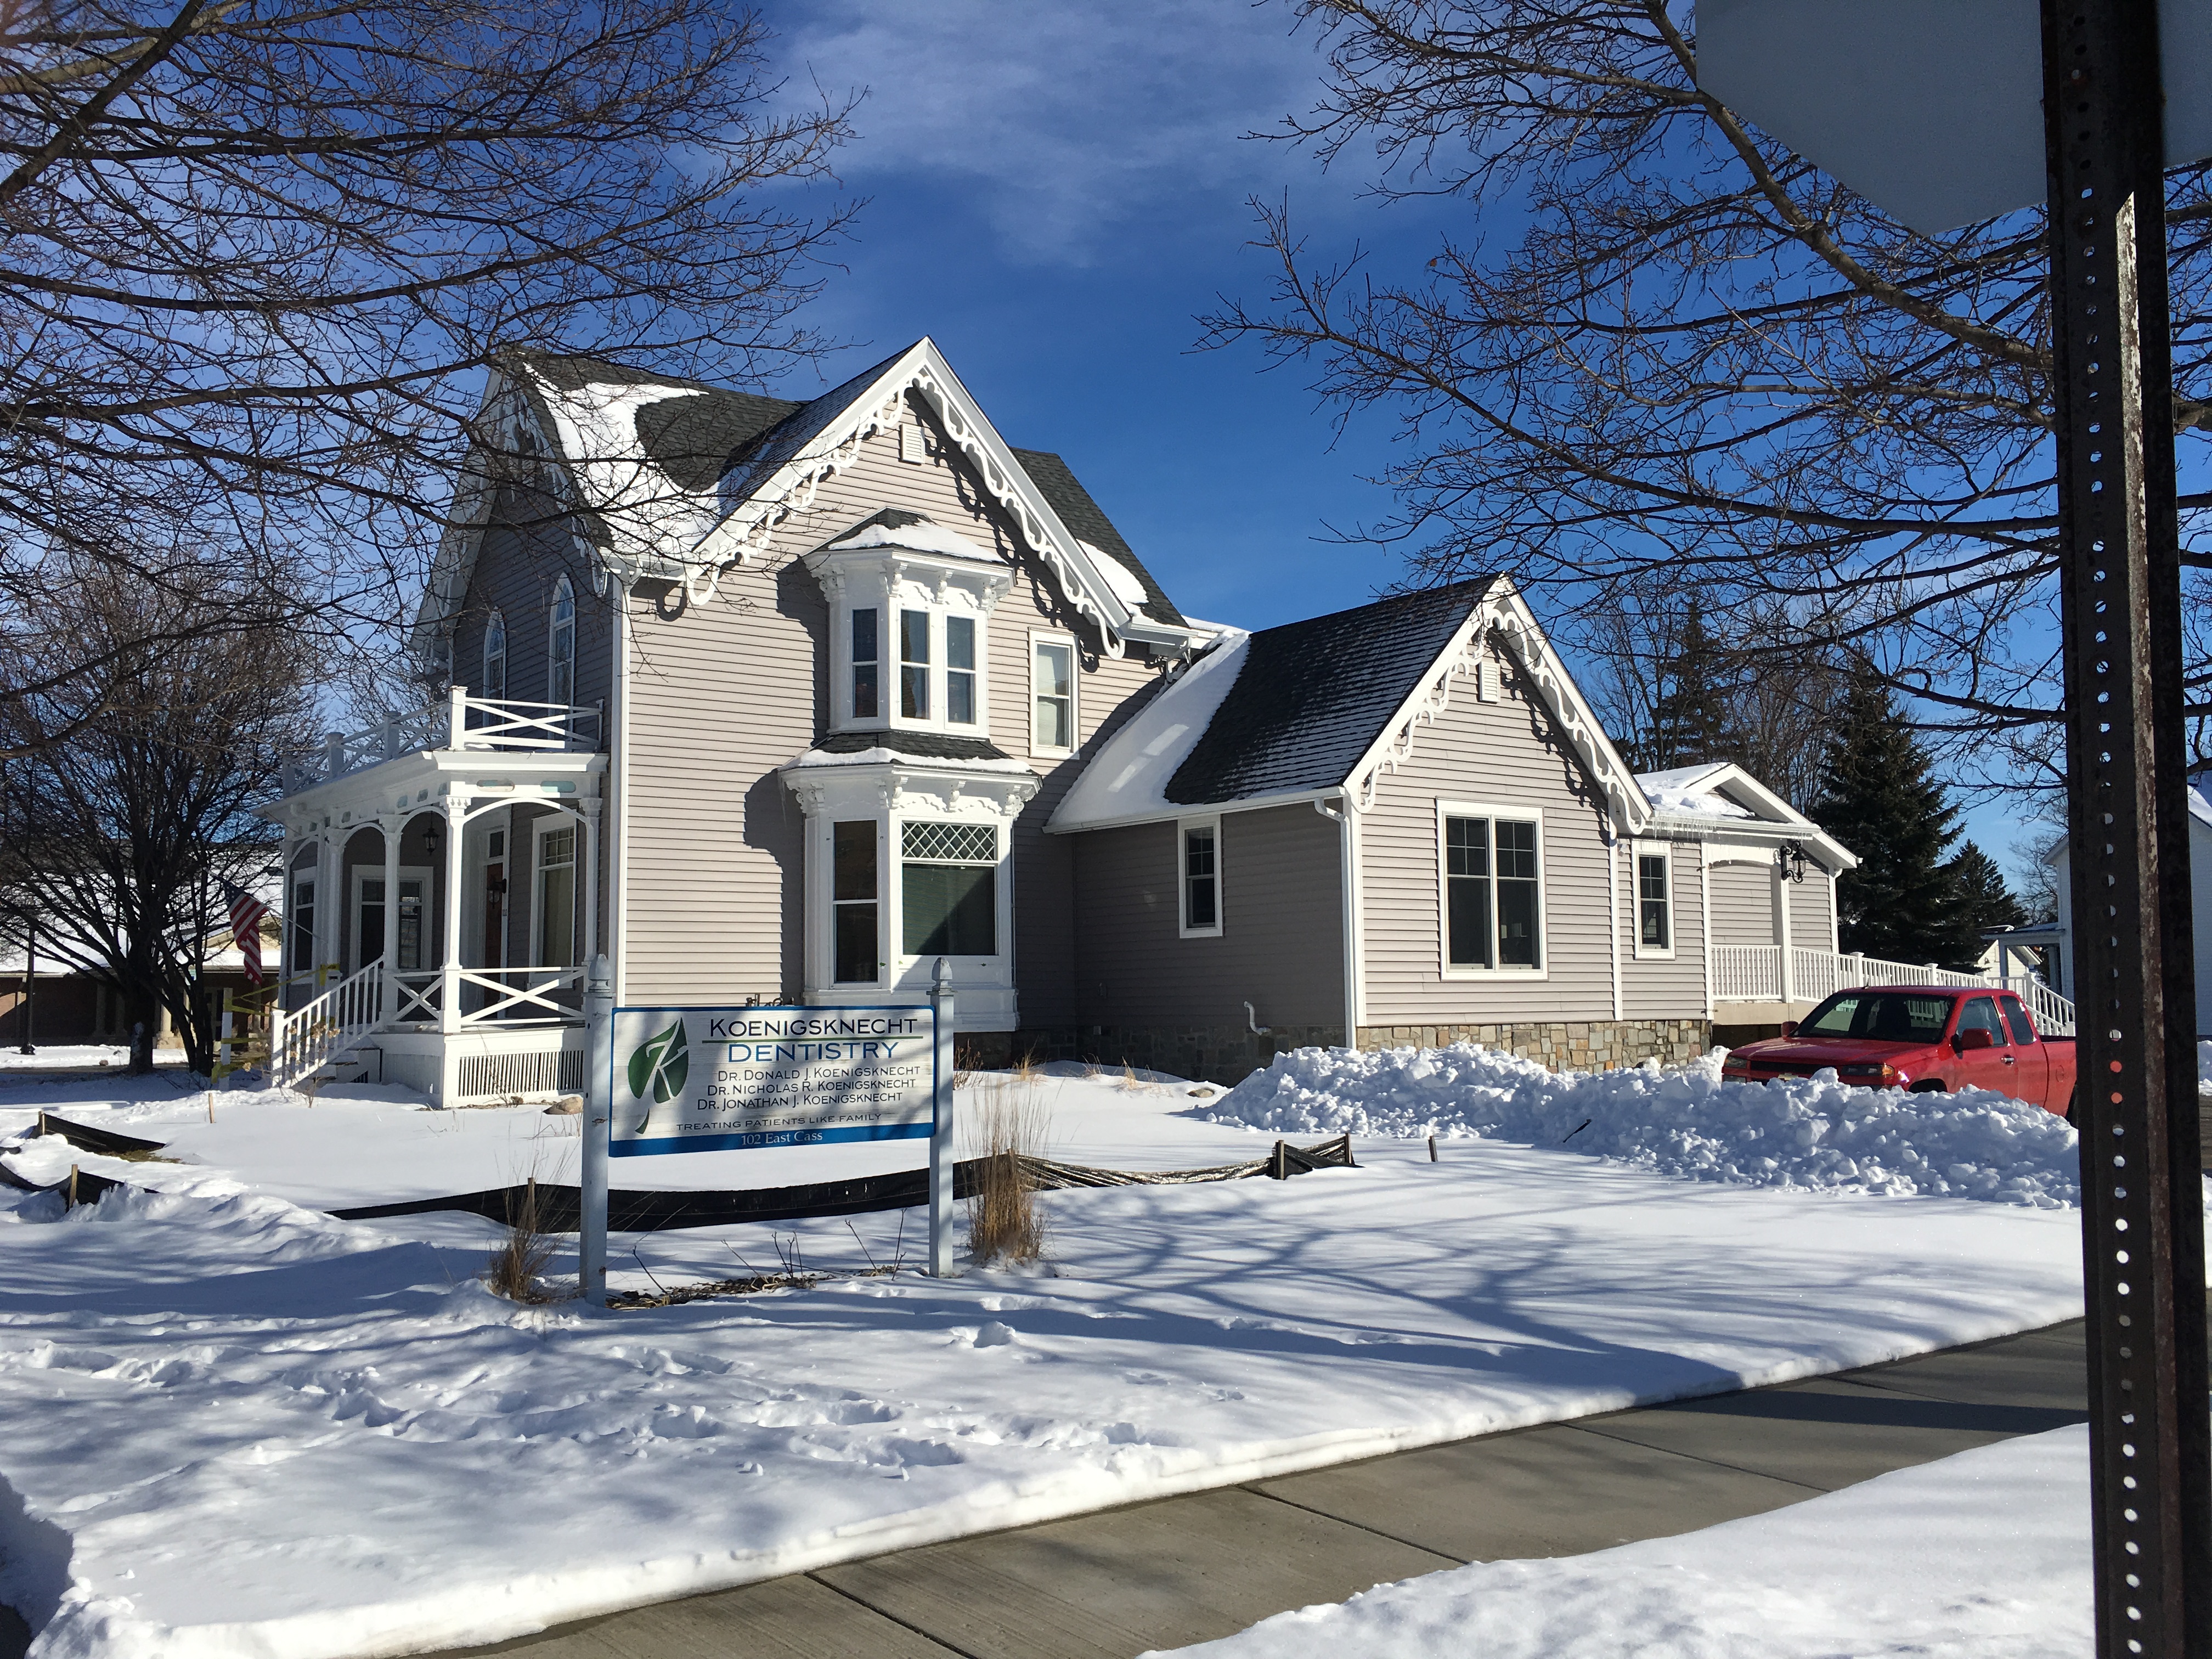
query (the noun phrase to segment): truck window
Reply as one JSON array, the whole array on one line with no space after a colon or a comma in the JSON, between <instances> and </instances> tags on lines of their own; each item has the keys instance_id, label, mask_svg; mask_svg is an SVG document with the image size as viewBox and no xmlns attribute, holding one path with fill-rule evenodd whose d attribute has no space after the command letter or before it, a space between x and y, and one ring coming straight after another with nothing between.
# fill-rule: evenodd
<instances>
[{"instance_id":1,"label":"truck window","mask_svg":"<svg viewBox=\"0 0 2212 1659\"><path fill-rule=\"evenodd\" d=\"M1890 1042L1929 1043L1939 1040L1950 1015L1952 999L1945 995L1921 995L1895 993L1848 993L1832 996L1816 1007L1797 1028L1800 1036L1850 1037Z\"/></svg>"},{"instance_id":2,"label":"truck window","mask_svg":"<svg viewBox=\"0 0 2212 1659\"><path fill-rule=\"evenodd\" d=\"M1960 1012L1957 1030L1961 1035L1970 1030L1979 1030L1989 1031L1994 1045L2002 1047L2008 1042L2005 1032L1999 1022L1994 1000L1988 997L1975 997L1967 1000Z\"/></svg>"},{"instance_id":3,"label":"truck window","mask_svg":"<svg viewBox=\"0 0 2212 1659\"><path fill-rule=\"evenodd\" d=\"M2038 1039L2027 1010L2017 1000L2009 997L2001 1000L2001 1006L2012 1031L2014 1042L2021 1046L2027 1046L2035 1042Z\"/></svg>"}]
</instances>

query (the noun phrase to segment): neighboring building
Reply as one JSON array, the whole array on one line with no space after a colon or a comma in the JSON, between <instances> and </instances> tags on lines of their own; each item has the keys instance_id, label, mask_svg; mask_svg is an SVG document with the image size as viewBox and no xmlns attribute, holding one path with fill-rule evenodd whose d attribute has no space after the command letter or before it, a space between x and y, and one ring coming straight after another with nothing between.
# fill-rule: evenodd
<instances>
[{"instance_id":1,"label":"neighboring building","mask_svg":"<svg viewBox=\"0 0 2212 1659\"><path fill-rule=\"evenodd\" d=\"M2188 791L2189 823L2189 864L2192 893L2191 914L2195 985L2195 1034L2200 1040L2212 1040L2212 776L2201 772ZM2051 856L2056 867L2058 915L2054 928L2035 930L2030 936L2037 942L2050 939L2055 963L2071 963L2072 897L2068 848L2062 842Z\"/></svg>"},{"instance_id":2,"label":"neighboring building","mask_svg":"<svg viewBox=\"0 0 2212 1659\"><path fill-rule=\"evenodd\" d=\"M286 830L292 960L342 980L278 1048L283 1078L355 1049L354 1064L459 1101L579 1087L580 963L605 951L623 1004L916 1002L947 957L968 1054L1080 1056L1232 1079L1291 1044L1476 1039L1560 1063L1613 1065L1696 1053L1720 1024L1779 1022L1833 971L1833 876L1852 856L1737 768L1632 777L1510 581L1489 577L1248 635L1188 618L1058 456L1009 447L927 340L804 405L568 359L520 360L492 380L484 415L520 465L473 461L416 626L418 651L449 665L456 688L435 708L302 754L272 817Z\"/></svg>"},{"instance_id":3,"label":"neighboring building","mask_svg":"<svg viewBox=\"0 0 2212 1659\"><path fill-rule=\"evenodd\" d=\"M35 995L27 1000L26 964L21 945L0 953L0 1067L23 1042L27 1019L34 1046L93 1044L129 1045L131 1036L121 994L77 965L49 953L42 938L34 964ZM245 976L243 957L226 929L209 940L202 977L209 995L219 1000L228 993L243 996L254 988ZM264 926L263 944L264 985L281 973L277 925L272 918ZM155 1034L156 1049L174 1048L181 1044L172 1016L165 1007L159 1012Z\"/></svg>"}]
</instances>

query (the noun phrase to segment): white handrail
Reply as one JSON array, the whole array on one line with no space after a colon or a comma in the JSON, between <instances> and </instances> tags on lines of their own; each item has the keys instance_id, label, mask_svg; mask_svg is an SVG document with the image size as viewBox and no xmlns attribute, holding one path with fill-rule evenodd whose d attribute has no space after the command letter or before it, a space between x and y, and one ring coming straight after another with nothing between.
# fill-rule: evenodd
<instances>
[{"instance_id":1,"label":"white handrail","mask_svg":"<svg viewBox=\"0 0 2212 1659\"><path fill-rule=\"evenodd\" d=\"M1792 947L1790 966L1795 1000L1813 1002L1853 987L1874 985L1917 985L1950 988L1996 988L2011 989L2022 997L2033 1012L2038 1028L2051 1035L2070 1035L2075 1029L2075 1005L2031 974L2008 977L1948 970L1933 964L1909 964L1859 955ZM1783 1000L1782 949L1779 945L1722 945L1713 947L1714 997L1717 1002Z\"/></svg>"},{"instance_id":2,"label":"white handrail","mask_svg":"<svg viewBox=\"0 0 2212 1659\"><path fill-rule=\"evenodd\" d=\"M289 794L411 751L438 749L544 751L596 750L600 709L595 706L568 705L471 697L465 687L455 686L449 696L360 732L329 734L322 743L286 758L281 769L283 788Z\"/></svg>"},{"instance_id":3,"label":"white handrail","mask_svg":"<svg viewBox=\"0 0 2212 1659\"><path fill-rule=\"evenodd\" d=\"M574 1019L580 1012L547 994L582 984L583 968L546 965L492 969L462 968L455 972L456 981L491 994L486 1006L461 1012L456 1024L463 1026ZM396 995L390 1020L439 1024L444 969L394 971L389 976ZM531 1012L519 1019L511 1011L526 1007Z\"/></svg>"},{"instance_id":4,"label":"white handrail","mask_svg":"<svg viewBox=\"0 0 2212 1659\"><path fill-rule=\"evenodd\" d=\"M295 1012L275 1010L271 1012L268 1075L272 1087L289 1088L355 1047L382 1021L384 960L380 957L333 986Z\"/></svg>"}]
</instances>

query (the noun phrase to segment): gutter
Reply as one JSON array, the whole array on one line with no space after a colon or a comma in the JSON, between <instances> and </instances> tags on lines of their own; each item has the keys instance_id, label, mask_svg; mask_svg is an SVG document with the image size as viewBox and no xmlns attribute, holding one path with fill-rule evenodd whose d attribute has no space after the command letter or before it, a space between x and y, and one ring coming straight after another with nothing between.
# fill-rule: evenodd
<instances>
[{"instance_id":1,"label":"gutter","mask_svg":"<svg viewBox=\"0 0 2212 1659\"><path fill-rule=\"evenodd\" d=\"M1173 823L1184 818L1261 810L1311 802L1315 804L1344 796L1347 787L1341 783L1318 788L1224 802L1176 804L1108 819L1092 819L1073 824L1047 823L1044 834L1066 835L1156 823Z\"/></svg>"},{"instance_id":2,"label":"gutter","mask_svg":"<svg viewBox=\"0 0 2212 1659\"><path fill-rule=\"evenodd\" d=\"M1337 797L1343 803L1341 811L1330 808L1323 797L1312 799L1316 812L1340 824L1342 915L1345 1048L1357 1052L1362 988L1359 983L1360 947L1355 879L1357 871L1356 839L1356 811L1350 790L1346 788Z\"/></svg>"}]
</instances>

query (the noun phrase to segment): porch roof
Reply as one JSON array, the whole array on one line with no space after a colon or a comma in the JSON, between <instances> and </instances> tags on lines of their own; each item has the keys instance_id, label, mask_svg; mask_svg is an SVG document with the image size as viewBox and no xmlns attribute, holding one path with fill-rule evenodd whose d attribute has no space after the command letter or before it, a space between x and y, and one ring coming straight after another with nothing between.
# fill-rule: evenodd
<instances>
[{"instance_id":1,"label":"porch roof","mask_svg":"<svg viewBox=\"0 0 2212 1659\"><path fill-rule=\"evenodd\" d=\"M325 821L367 824L383 813L430 811L459 788L476 797L507 795L519 800L560 801L599 796L608 759L603 752L522 751L448 749L411 751L311 786L256 810L258 815L280 824L301 828Z\"/></svg>"}]
</instances>

